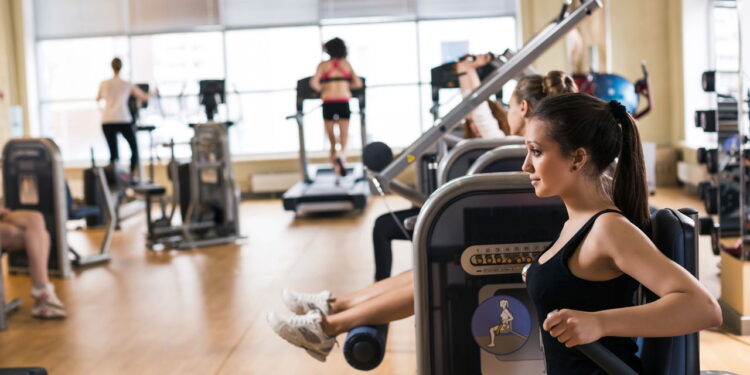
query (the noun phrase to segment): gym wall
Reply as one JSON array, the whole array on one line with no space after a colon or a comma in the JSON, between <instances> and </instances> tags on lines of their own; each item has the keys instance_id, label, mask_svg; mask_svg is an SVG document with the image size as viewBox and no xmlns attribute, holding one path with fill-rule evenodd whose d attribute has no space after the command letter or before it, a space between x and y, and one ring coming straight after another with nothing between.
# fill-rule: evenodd
<instances>
[{"instance_id":1,"label":"gym wall","mask_svg":"<svg viewBox=\"0 0 750 375\"><path fill-rule=\"evenodd\" d=\"M632 82L642 76L640 65L641 60L646 61L651 77L653 94L654 110L640 121L640 129L643 140L663 145L677 146L684 137L685 120L682 101L684 89L682 83L682 0L637 0L621 1L603 0L606 20L609 24L611 41L606 44L610 51L603 53L611 57L611 61L602 63L599 69L622 75ZM557 9L561 2L557 0L536 0L534 1L521 1L521 14L523 41L528 40L539 30L550 21L550 9ZM564 41L551 48L536 61L535 67L541 71L566 68L570 64L566 61Z\"/></svg>"},{"instance_id":2,"label":"gym wall","mask_svg":"<svg viewBox=\"0 0 750 375\"><path fill-rule=\"evenodd\" d=\"M17 103L15 97L18 90L18 82L13 78L17 76L14 59L16 55L14 49L13 24L11 14L11 0L0 0L0 144L4 144L10 137L10 106Z\"/></svg>"},{"instance_id":3,"label":"gym wall","mask_svg":"<svg viewBox=\"0 0 750 375\"><path fill-rule=\"evenodd\" d=\"M4 94L0 101L0 144L4 144L10 138L11 132L10 126L11 106L20 106L22 110L23 124L22 132L25 137L33 133L30 129L30 124L35 122L37 111L35 72L33 70L33 60L35 55L33 49L33 41L28 38L30 34L26 33L29 22L22 22L25 18L29 21L29 14L23 11L30 9L30 0L0 0L0 90Z\"/></svg>"}]
</instances>

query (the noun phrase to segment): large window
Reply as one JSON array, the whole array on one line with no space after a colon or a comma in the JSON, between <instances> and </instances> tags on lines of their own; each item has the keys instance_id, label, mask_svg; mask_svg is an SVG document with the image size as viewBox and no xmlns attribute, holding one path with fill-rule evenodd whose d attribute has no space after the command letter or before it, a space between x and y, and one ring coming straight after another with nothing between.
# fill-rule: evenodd
<instances>
[{"instance_id":1,"label":"large window","mask_svg":"<svg viewBox=\"0 0 750 375\"><path fill-rule=\"evenodd\" d=\"M103 158L109 156L102 132L100 128L101 114L95 100L101 80L112 76L110 62L113 56L119 56L124 60L125 68L121 73L124 78L130 77L128 39L124 37L106 37L102 38L71 39L42 41L38 44L39 73L39 88L42 136L53 137L60 147L64 160L88 160L92 147L96 158Z\"/></svg>"},{"instance_id":2,"label":"large window","mask_svg":"<svg viewBox=\"0 0 750 375\"><path fill-rule=\"evenodd\" d=\"M370 23L309 25L237 30L167 33L91 38L42 40L38 41L42 135L55 137L66 161L88 161L91 146L99 160L109 156L100 128L101 115L95 99L99 82L112 76L109 63L114 55L124 60L123 78L136 83L148 83L159 92L141 112L141 123L157 125L154 135L156 142L186 142L193 132L186 124L205 120L205 115L198 102L198 81L202 79L226 79L226 104L221 106L217 119L236 121L230 131L230 145L234 155L292 154L298 150L297 124L284 118L295 112L296 80L313 75L317 63L326 56L321 52L321 44L332 37L340 37L348 43L350 61L356 72L367 79L367 136L369 140L383 141L394 147L407 146L432 123L429 69L455 57L457 52L501 52L507 48L516 48L516 24L513 16L450 20L424 20ZM305 104L305 135L310 152L327 151L328 143L322 124L320 101L308 100ZM353 113L350 129L350 150L357 150L362 146L356 99L351 102ZM447 91L442 114L460 100L460 96ZM148 156L148 137L139 134L141 158ZM187 155L187 148L180 148L177 155ZM168 158L168 150L160 149L160 155ZM128 160L127 151L121 151L121 159ZM123 140L121 150L128 150Z\"/></svg>"}]
</instances>

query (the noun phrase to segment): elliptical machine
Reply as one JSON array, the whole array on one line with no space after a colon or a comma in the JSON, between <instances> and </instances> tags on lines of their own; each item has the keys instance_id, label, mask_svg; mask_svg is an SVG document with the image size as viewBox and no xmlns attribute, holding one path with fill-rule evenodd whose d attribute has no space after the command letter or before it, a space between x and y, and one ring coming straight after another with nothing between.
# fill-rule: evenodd
<instances>
[{"instance_id":1,"label":"elliptical machine","mask_svg":"<svg viewBox=\"0 0 750 375\"><path fill-rule=\"evenodd\" d=\"M233 122L227 121L221 123L212 121L217 111L217 104L225 101L224 80L200 81L201 91L201 103L205 105L208 122L189 125L194 129L194 134L189 143L192 152L190 163L181 163L175 158L174 148L176 144L172 141L165 145L171 148L171 157L168 167L168 175L172 182L171 191L172 195L170 213L167 214L166 194L168 189L164 186L144 185L135 187L136 192L145 196L147 205L147 248L154 250L160 250L168 248L184 249L233 243L242 238L239 232L239 216L238 212L239 196L231 165L231 157L227 135L227 127ZM159 202L162 217L156 218L152 214L152 204L155 200ZM178 206L180 211L181 223L174 223L174 216Z\"/></svg>"}]
</instances>

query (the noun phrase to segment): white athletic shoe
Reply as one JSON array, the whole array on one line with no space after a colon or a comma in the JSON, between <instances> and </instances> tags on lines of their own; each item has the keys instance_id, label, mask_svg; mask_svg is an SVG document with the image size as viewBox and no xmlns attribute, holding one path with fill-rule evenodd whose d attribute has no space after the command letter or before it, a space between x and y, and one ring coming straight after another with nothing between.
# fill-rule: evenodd
<instances>
[{"instance_id":1,"label":"white athletic shoe","mask_svg":"<svg viewBox=\"0 0 750 375\"><path fill-rule=\"evenodd\" d=\"M45 319L57 319L64 318L67 316L64 305L55 294L54 284L49 283L42 289L32 288L31 295L35 301L31 311L33 317Z\"/></svg>"},{"instance_id":2,"label":"white athletic shoe","mask_svg":"<svg viewBox=\"0 0 750 375\"><path fill-rule=\"evenodd\" d=\"M312 310L304 315L297 315L287 318L282 317L272 312L267 313L267 320L272 329L282 338L293 345L300 347L306 350L309 355L322 362L325 362L328 355L336 342L335 338L327 336L323 331L321 326L322 318L321 313L317 310Z\"/></svg>"},{"instance_id":3,"label":"white athletic shoe","mask_svg":"<svg viewBox=\"0 0 750 375\"><path fill-rule=\"evenodd\" d=\"M328 301L332 299L332 295L330 291L326 290L316 294L299 293L285 288L282 292L282 299L289 310L298 315L303 315L313 310L319 310L324 317L330 315L331 311Z\"/></svg>"}]
</instances>

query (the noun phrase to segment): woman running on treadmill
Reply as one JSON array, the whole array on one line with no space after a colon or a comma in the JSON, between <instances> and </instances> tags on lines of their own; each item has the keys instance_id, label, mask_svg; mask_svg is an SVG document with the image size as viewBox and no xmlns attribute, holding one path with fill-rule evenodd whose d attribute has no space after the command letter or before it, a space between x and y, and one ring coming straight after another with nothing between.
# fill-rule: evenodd
<instances>
[{"instance_id":1,"label":"woman running on treadmill","mask_svg":"<svg viewBox=\"0 0 750 375\"><path fill-rule=\"evenodd\" d=\"M315 74L310 78L310 85L314 90L318 91L323 102L323 113L324 123L330 146L329 158L338 176L345 176L347 172L345 166L350 114L349 101L352 97L351 90L361 88L363 83L347 60L347 48L343 40L338 38L333 38L324 44L323 49L331 58L318 64ZM338 123L338 142L334 129ZM339 151L335 150L338 143Z\"/></svg>"},{"instance_id":2,"label":"woman running on treadmill","mask_svg":"<svg viewBox=\"0 0 750 375\"><path fill-rule=\"evenodd\" d=\"M316 294L306 294L284 289L282 297L286 305L297 316L285 317L272 313L268 313L267 320L276 333L292 344L306 349L310 355L319 360L324 361L334 344L336 336L360 325L377 325L405 318L414 314L414 292L412 270L396 276L378 275L385 278L365 288L342 296L334 297L331 292L326 290ZM537 75L527 76L519 80L509 103L508 121L511 134L524 136L531 112L544 97L578 91L572 78L559 71L551 71L545 76ZM376 269L390 272L391 264L390 240L379 242L378 234L374 230L373 239L376 248L388 246L387 259L383 258L387 265L377 265ZM381 225L395 224L389 215L383 215L376 223L382 221Z\"/></svg>"}]
</instances>

